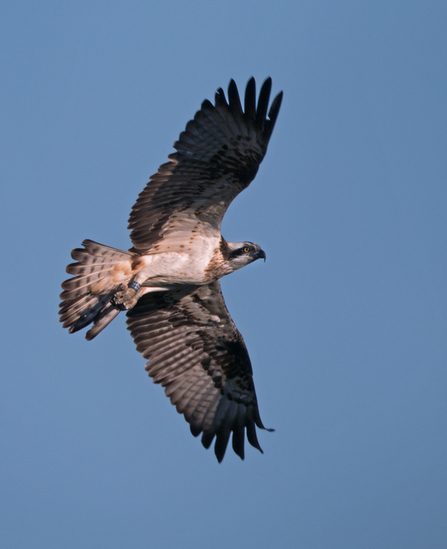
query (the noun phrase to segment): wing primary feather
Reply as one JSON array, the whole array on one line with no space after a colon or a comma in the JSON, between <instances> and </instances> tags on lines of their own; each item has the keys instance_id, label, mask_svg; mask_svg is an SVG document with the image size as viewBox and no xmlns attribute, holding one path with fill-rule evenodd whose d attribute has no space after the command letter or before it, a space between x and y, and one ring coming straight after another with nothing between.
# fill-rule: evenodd
<instances>
[{"instance_id":1,"label":"wing primary feather","mask_svg":"<svg viewBox=\"0 0 447 549\"><path fill-rule=\"evenodd\" d=\"M259 96L256 115L256 123L258 127L262 130L264 129L270 94L271 92L272 80L269 76L265 81L262 86Z\"/></svg>"},{"instance_id":2,"label":"wing primary feather","mask_svg":"<svg viewBox=\"0 0 447 549\"><path fill-rule=\"evenodd\" d=\"M268 125L266 128L267 139L269 139L273 131L279 111L281 104L283 96L282 90L275 98L273 101L268 114L269 122L268 120Z\"/></svg>"},{"instance_id":3,"label":"wing primary feather","mask_svg":"<svg viewBox=\"0 0 447 549\"><path fill-rule=\"evenodd\" d=\"M220 464L224 457L225 453L231 433L231 429L225 426L216 434L216 440L214 450L217 459Z\"/></svg>"},{"instance_id":4,"label":"wing primary feather","mask_svg":"<svg viewBox=\"0 0 447 549\"><path fill-rule=\"evenodd\" d=\"M263 451L259 444L257 437L255 425L253 421L248 421L246 426L247 430L247 438L249 442L252 446L256 448L262 453L263 453Z\"/></svg>"},{"instance_id":5,"label":"wing primary feather","mask_svg":"<svg viewBox=\"0 0 447 549\"><path fill-rule=\"evenodd\" d=\"M209 432L203 432L201 439L201 442L204 447L204 448L208 449L212 443L213 440L215 436L215 434L216 433L212 432L207 431Z\"/></svg>"},{"instance_id":6,"label":"wing primary feather","mask_svg":"<svg viewBox=\"0 0 447 549\"><path fill-rule=\"evenodd\" d=\"M212 428L213 414L215 414L217 406L221 396L220 393L216 393L211 401L208 406L206 411L204 413L202 423L202 428L203 432L201 440L203 446L207 449L209 448L215 436L215 430Z\"/></svg>"},{"instance_id":7,"label":"wing primary feather","mask_svg":"<svg viewBox=\"0 0 447 549\"><path fill-rule=\"evenodd\" d=\"M209 110L213 111L215 107L214 106L208 99L206 99L202 102L201 107L201 109L204 110ZM201 111L197 111L199 112L195 115L197 116L197 114Z\"/></svg>"},{"instance_id":8,"label":"wing primary feather","mask_svg":"<svg viewBox=\"0 0 447 549\"><path fill-rule=\"evenodd\" d=\"M227 401L221 401L216 416L216 422L219 424L216 429L216 441L214 450L219 463L222 461L225 454L228 443L238 411L238 406L233 402Z\"/></svg>"},{"instance_id":9,"label":"wing primary feather","mask_svg":"<svg viewBox=\"0 0 447 549\"><path fill-rule=\"evenodd\" d=\"M234 114L239 115L243 114L242 107L237 87L235 81L232 79L229 84L228 90L228 94L229 102L230 109Z\"/></svg>"},{"instance_id":10,"label":"wing primary feather","mask_svg":"<svg viewBox=\"0 0 447 549\"><path fill-rule=\"evenodd\" d=\"M256 86L254 77L251 77L247 84L245 94L245 114L248 119L254 121L256 118Z\"/></svg>"},{"instance_id":11,"label":"wing primary feather","mask_svg":"<svg viewBox=\"0 0 447 549\"><path fill-rule=\"evenodd\" d=\"M237 415L234 424L233 429L232 446L235 453L244 461L244 451L245 433L244 416L245 412L245 408L243 404L238 404L237 411Z\"/></svg>"},{"instance_id":12,"label":"wing primary feather","mask_svg":"<svg viewBox=\"0 0 447 549\"><path fill-rule=\"evenodd\" d=\"M257 409L255 409L255 413L254 422L259 429L265 430L269 432L273 432L276 430L272 428L267 428L264 426L262 421L260 417L259 410Z\"/></svg>"},{"instance_id":13,"label":"wing primary feather","mask_svg":"<svg viewBox=\"0 0 447 549\"><path fill-rule=\"evenodd\" d=\"M216 107L227 106L228 106L225 96L225 94L222 88L220 88L216 91L215 96L215 101Z\"/></svg>"}]
</instances>

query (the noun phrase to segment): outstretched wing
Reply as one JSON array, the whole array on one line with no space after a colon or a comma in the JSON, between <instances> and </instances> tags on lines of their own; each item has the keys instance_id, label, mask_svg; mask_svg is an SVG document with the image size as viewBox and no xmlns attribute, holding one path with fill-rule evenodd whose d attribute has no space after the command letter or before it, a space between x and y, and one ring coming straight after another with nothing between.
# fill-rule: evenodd
<instances>
[{"instance_id":1,"label":"outstretched wing","mask_svg":"<svg viewBox=\"0 0 447 549\"><path fill-rule=\"evenodd\" d=\"M226 308L218 281L206 286L184 287L173 291L150 293L143 296L132 310L128 311L128 327L139 351L148 361L146 369L155 382L165 387L165 393L190 425L192 435L197 436L202 433L202 444L208 449L216 436L215 453L219 463L223 459L231 432L234 451L243 459L245 431L251 445L262 451L257 439L255 426L265 429L260 418L253 381L251 364L245 344Z\"/></svg>"},{"instance_id":2,"label":"outstretched wing","mask_svg":"<svg viewBox=\"0 0 447 549\"><path fill-rule=\"evenodd\" d=\"M253 180L266 153L268 143L274 127L282 99L282 92L275 97L266 119L272 82L270 77L265 81L261 89L257 106L256 101L255 79L251 78L246 86L244 112L235 82L231 79L228 91L228 103L221 88L215 94L215 107L208 100L204 101L201 108L187 125L174 146L177 151L169 156L170 162L161 165L157 174L153 175L133 207L128 221L135 252L144 252L158 243L160 252L169 244L171 252L202 229L206 231L219 231L223 216L231 201Z\"/></svg>"}]
</instances>

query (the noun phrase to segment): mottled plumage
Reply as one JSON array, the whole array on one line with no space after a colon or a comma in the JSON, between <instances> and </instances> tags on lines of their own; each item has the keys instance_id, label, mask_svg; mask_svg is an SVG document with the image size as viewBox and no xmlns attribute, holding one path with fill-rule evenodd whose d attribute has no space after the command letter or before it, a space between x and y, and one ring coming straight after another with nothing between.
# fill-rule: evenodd
<instances>
[{"instance_id":1,"label":"mottled plumage","mask_svg":"<svg viewBox=\"0 0 447 549\"><path fill-rule=\"evenodd\" d=\"M173 147L177 150L150 180L133 207L129 220L133 247L127 252L85 240L82 249L72 250L72 257L77 261L66 268L74 276L62 284L60 319L71 333L93 324L85 337L92 340L122 310L127 310L128 326L139 352L148 360L146 369L155 382L165 387L166 394L189 424L194 437L202 434L202 443L207 449L216 437L215 451L218 461L222 460L232 432L234 451L243 459L245 431L250 444L262 451L257 440L256 427L264 429L259 414L250 360L242 337L236 328L226 308L218 279L266 255L258 245L249 242L229 243L220 234L222 218L230 203L254 178L265 153L280 108L282 92L275 98L267 114L272 79L265 80L256 105L255 80L251 79L247 85L243 110L235 82L231 80L228 91L228 103L222 88L217 91L214 106L206 100Z\"/></svg>"}]
</instances>

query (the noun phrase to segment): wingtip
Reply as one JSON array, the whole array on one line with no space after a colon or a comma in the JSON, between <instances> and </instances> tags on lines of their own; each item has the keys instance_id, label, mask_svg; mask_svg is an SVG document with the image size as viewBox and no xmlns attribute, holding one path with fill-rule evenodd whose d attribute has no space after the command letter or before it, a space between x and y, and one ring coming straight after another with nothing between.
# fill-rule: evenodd
<instances>
[{"instance_id":1,"label":"wingtip","mask_svg":"<svg viewBox=\"0 0 447 549\"><path fill-rule=\"evenodd\" d=\"M224 91L222 88L218 88L216 91L215 96L215 103L216 107L219 105L227 105L227 103Z\"/></svg>"},{"instance_id":2,"label":"wingtip","mask_svg":"<svg viewBox=\"0 0 447 549\"><path fill-rule=\"evenodd\" d=\"M201 107L201 109L204 110L214 110L214 105L207 99L206 99L202 102ZM197 111L199 112L195 115L197 116L197 114L201 111Z\"/></svg>"},{"instance_id":3,"label":"wingtip","mask_svg":"<svg viewBox=\"0 0 447 549\"><path fill-rule=\"evenodd\" d=\"M272 80L269 76L264 82L261 88L259 95L256 112L256 124L261 130L265 130L264 129L268 107L272 84Z\"/></svg>"},{"instance_id":4,"label":"wingtip","mask_svg":"<svg viewBox=\"0 0 447 549\"><path fill-rule=\"evenodd\" d=\"M273 118L271 116L271 113L274 107L278 112L281 105L283 97L283 91L281 90L276 96L273 101L269 112L269 118Z\"/></svg>"},{"instance_id":5,"label":"wingtip","mask_svg":"<svg viewBox=\"0 0 447 549\"><path fill-rule=\"evenodd\" d=\"M269 139L272 133L278 116L282 101L283 95L283 90L277 94L277 95L272 102L268 114L268 120L266 126L266 132Z\"/></svg>"},{"instance_id":6,"label":"wingtip","mask_svg":"<svg viewBox=\"0 0 447 549\"><path fill-rule=\"evenodd\" d=\"M272 89L272 77L270 76L268 76L264 81L262 84L260 94L261 95L265 94L269 96Z\"/></svg>"},{"instance_id":7,"label":"wingtip","mask_svg":"<svg viewBox=\"0 0 447 549\"><path fill-rule=\"evenodd\" d=\"M229 84L228 91L228 97L230 109L237 114L242 114L242 107L238 90L235 80L231 79Z\"/></svg>"},{"instance_id":8,"label":"wingtip","mask_svg":"<svg viewBox=\"0 0 447 549\"><path fill-rule=\"evenodd\" d=\"M261 93L264 88L270 92L268 93L270 93L272 85L272 79L269 75L264 81L261 87Z\"/></svg>"},{"instance_id":9,"label":"wingtip","mask_svg":"<svg viewBox=\"0 0 447 549\"><path fill-rule=\"evenodd\" d=\"M246 86L245 95L244 107L246 117L251 120L254 120L256 116L256 83L254 77L251 77L248 81Z\"/></svg>"}]
</instances>

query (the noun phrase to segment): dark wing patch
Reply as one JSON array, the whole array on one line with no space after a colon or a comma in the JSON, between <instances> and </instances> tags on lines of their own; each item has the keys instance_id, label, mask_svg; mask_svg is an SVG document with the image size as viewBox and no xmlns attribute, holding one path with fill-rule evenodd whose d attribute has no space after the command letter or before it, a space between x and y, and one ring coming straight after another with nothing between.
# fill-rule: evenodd
<instances>
[{"instance_id":1,"label":"dark wing patch","mask_svg":"<svg viewBox=\"0 0 447 549\"><path fill-rule=\"evenodd\" d=\"M255 81L252 77L246 87L244 113L235 82L231 80L228 91L228 103L222 88L216 92L215 105L206 100L174 145L177 152L169 156L170 162L162 165L139 196L129 217L129 226L135 251L143 252L174 231L182 230L190 233L198 227L191 220L209 225L218 231L224 214L233 199L253 181L266 152L268 143L276 121L282 98L282 92L276 96L266 117L271 89L271 78L264 82L256 105Z\"/></svg>"},{"instance_id":2,"label":"dark wing patch","mask_svg":"<svg viewBox=\"0 0 447 549\"><path fill-rule=\"evenodd\" d=\"M218 281L206 286L188 287L166 292L149 293L143 296L132 310L128 311L128 327L139 351L148 361L146 369L155 382L165 387L165 393L190 425L192 435L197 436L202 433L202 444L208 449L216 436L215 453L219 463L223 459L231 432L234 452L243 459L245 431L251 445L262 451L257 438L255 426L264 429L259 413L253 380L251 364L244 341L227 312Z\"/></svg>"}]
</instances>

